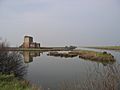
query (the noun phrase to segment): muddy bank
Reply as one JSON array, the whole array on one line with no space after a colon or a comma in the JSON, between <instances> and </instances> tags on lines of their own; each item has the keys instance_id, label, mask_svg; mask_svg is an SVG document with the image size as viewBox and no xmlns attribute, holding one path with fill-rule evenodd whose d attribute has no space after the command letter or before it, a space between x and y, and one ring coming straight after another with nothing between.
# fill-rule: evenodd
<instances>
[{"instance_id":1,"label":"muddy bank","mask_svg":"<svg viewBox=\"0 0 120 90\"><path fill-rule=\"evenodd\" d=\"M50 56L61 57L66 57L64 58L72 57L70 58L75 57L79 55L75 54L65 53L54 52L50 52L46 55Z\"/></svg>"}]
</instances>

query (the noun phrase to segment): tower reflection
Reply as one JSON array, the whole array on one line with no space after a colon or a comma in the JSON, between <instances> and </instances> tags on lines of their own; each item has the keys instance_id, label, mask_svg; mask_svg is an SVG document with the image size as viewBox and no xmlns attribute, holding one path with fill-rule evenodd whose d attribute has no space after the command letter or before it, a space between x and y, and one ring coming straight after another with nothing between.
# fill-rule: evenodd
<instances>
[{"instance_id":1,"label":"tower reflection","mask_svg":"<svg viewBox=\"0 0 120 90\"><path fill-rule=\"evenodd\" d=\"M25 51L23 52L24 62L27 63L33 62L33 58L41 55L39 54L42 52L36 51Z\"/></svg>"}]
</instances>

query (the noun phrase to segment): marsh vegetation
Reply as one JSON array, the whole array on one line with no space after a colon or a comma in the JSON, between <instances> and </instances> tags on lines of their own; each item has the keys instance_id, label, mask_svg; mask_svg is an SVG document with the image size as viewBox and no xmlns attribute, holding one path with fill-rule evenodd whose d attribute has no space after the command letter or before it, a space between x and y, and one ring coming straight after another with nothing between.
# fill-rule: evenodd
<instances>
[{"instance_id":1,"label":"marsh vegetation","mask_svg":"<svg viewBox=\"0 0 120 90\"><path fill-rule=\"evenodd\" d=\"M5 50L6 49L7 45L3 43L1 43L0 49L2 49L0 52L0 89L3 90L53 90L97 90L95 89L102 90L119 90L120 88L120 68L119 64L115 63L116 59L113 55L107 52L100 52L88 50L76 50L61 52L56 51L48 53L48 55L52 56L56 56L54 57L48 57L46 56L47 52L40 55L40 52L29 51L21 53L17 51L10 51ZM31 61L31 55L32 57L32 61L34 61L34 63L31 62L25 63L23 59L30 59ZM77 78L79 78L80 79L76 79L76 74L78 74ZM59 87L57 87L56 83L58 84L59 82ZM59 57L66 57L64 58L57 58ZM108 63L110 62L114 62L112 64ZM42 89L37 87L41 87L42 84ZM103 62L105 62L105 65L103 65ZM4 48L5 51L3 51L3 47ZM85 68L88 66L88 69ZM86 60L89 60L90 62L89 62ZM92 63L91 61L95 61L93 62ZM35 84L36 86L32 85Z\"/></svg>"},{"instance_id":2,"label":"marsh vegetation","mask_svg":"<svg viewBox=\"0 0 120 90\"><path fill-rule=\"evenodd\" d=\"M0 90L36 90L38 89L32 86L31 85L28 81L24 80L24 78L23 78L27 71L26 68L27 70L27 66L24 64L23 59L20 53L19 52L15 52L7 51L5 50L7 46L5 45L7 45L6 42L1 42L0 45ZM2 50L4 49L5 51Z\"/></svg>"},{"instance_id":3,"label":"marsh vegetation","mask_svg":"<svg viewBox=\"0 0 120 90\"><path fill-rule=\"evenodd\" d=\"M104 68L102 68L103 71L102 72L97 70L101 68L98 66L94 66L94 70L90 73L89 71L86 75L86 80L82 81L81 80L69 81L63 81L60 86L62 88L59 90L120 90L120 66L118 65L108 65ZM90 69L91 68L87 69L90 70Z\"/></svg>"},{"instance_id":4,"label":"marsh vegetation","mask_svg":"<svg viewBox=\"0 0 120 90\"><path fill-rule=\"evenodd\" d=\"M50 52L46 55L51 56L62 57L66 57L66 58L70 57L74 57L79 56L79 58L81 58L95 61L106 62L115 62L114 56L109 53L105 52L98 52L86 50L72 50L74 51L70 51L66 53L62 52Z\"/></svg>"}]
</instances>

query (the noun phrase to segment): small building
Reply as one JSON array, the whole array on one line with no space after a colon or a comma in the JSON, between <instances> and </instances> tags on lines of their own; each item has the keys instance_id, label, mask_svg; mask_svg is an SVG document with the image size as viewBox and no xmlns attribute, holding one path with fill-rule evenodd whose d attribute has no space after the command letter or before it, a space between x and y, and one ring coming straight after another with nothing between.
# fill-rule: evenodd
<instances>
[{"instance_id":1,"label":"small building","mask_svg":"<svg viewBox=\"0 0 120 90\"><path fill-rule=\"evenodd\" d=\"M19 47L26 48L40 48L40 43L33 42L33 37L29 36L24 36L24 41L22 45Z\"/></svg>"},{"instance_id":2,"label":"small building","mask_svg":"<svg viewBox=\"0 0 120 90\"><path fill-rule=\"evenodd\" d=\"M36 43L36 47L39 48L40 47L40 43Z\"/></svg>"}]
</instances>

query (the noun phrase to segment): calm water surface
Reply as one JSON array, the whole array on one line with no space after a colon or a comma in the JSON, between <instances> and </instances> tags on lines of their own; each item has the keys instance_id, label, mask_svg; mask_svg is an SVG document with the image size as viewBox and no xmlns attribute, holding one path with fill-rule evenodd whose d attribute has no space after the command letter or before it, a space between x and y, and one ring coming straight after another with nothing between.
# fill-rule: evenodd
<instances>
[{"instance_id":1,"label":"calm water surface","mask_svg":"<svg viewBox=\"0 0 120 90\"><path fill-rule=\"evenodd\" d=\"M48 90L49 87L50 89L51 90L59 90L60 86L61 88L64 82L70 82L77 81L82 82L86 80L89 74L93 74L94 75L96 69L98 72L102 72L104 68L105 68L109 65L120 64L120 52L114 51L109 51L107 50L107 52L108 52L115 56L116 62L114 63L105 63L95 62L88 60L80 59L79 57L69 58L65 58L49 56L45 55L49 52L42 53L38 52L23 52L24 60L27 66L28 66L27 70L27 74L25 75L25 79L30 81L32 83L38 86L41 86L46 89L44 90ZM106 50L97 50L93 49L91 50L100 51L106 51ZM79 48L82 49L86 49L84 48ZM87 50L89 50L88 48Z\"/></svg>"}]
</instances>

